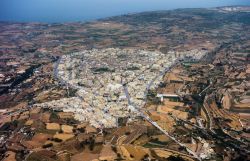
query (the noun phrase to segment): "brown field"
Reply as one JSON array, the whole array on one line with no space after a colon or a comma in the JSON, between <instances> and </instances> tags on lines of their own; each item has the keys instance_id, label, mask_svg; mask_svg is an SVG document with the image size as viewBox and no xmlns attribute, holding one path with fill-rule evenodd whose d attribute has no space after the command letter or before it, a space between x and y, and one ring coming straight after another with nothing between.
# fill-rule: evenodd
<instances>
[{"instance_id":1,"label":"brown field","mask_svg":"<svg viewBox=\"0 0 250 161\"><path fill-rule=\"evenodd\" d=\"M238 103L240 104L235 104L233 108L240 109L238 110L243 109L250 109L250 103Z\"/></svg>"},{"instance_id":2,"label":"brown field","mask_svg":"<svg viewBox=\"0 0 250 161\"><path fill-rule=\"evenodd\" d=\"M178 155L182 157L184 160L189 161L193 161L195 160L191 158L186 154L182 153L168 149L163 149L155 148L154 151L156 154L157 155L162 158L167 158L172 155L178 156Z\"/></svg>"},{"instance_id":3,"label":"brown field","mask_svg":"<svg viewBox=\"0 0 250 161\"><path fill-rule=\"evenodd\" d=\"M6 154L7 157L2 160L3 161L16 161L15 156L16 158L16 153L11 151L7 151Z\"/></svg>"},{"instance_id":4,"label":"brown field","mask_svg":"<svg viewBox=\"0 0 250 161\"><path fill-rule=\"evenodd\" d=\"M54 159L50 158L49 157L42 154L40 154L37 152L32 152L28 157L26 160L27 161L35 161L42 160L46 161L44 160L49 161L56 161Z\"/></svg>"},{"instance_id":5,"label":"brown field","mask_svg":"<svg viewBox=\"0 0 250 161\"><path fill-rule=\"evenodd\" d=\"M183 107L184 105L184 103L180 102L174 102L167 100L169 99L164 99L164 103L163 101L164 107L173 108L177 106Z\"/></svg>"},{"instance_id":6,"label":"brown field","mask_svg":"<svg viewBox=\"0 0 250 161\"><path fill-rule=\"evenodd\" d=\"M93 136L94 135L90 134L81 133L77 135L77 139L81 142L82 141L88 140L91 136L92 138Z\"/></svg>"},{"instance_id":7,"label":"brown field","mask_svg":"<svg viewBox=\"0 0 250 161\"><path fill-rule=\"evenodd\" d=\"M64 133L72 133L73 131L73 127L68 125L62 125L61 128Z\"/></svg>"},{"instance_id":8,"label":"brown field","mask_svg":"<svg viewBox=\"0 0 250 161\"><path fill-rule=\"evenodd\" d=\"M181 81L182 82L183 81L177 74L173 73L168 73L164 76L164 80L167 82L174 81Z\"/></svg>"},{"instance_id":9,"label":"brown field","mask_svg":"<svg viewBox=\"0 0 250 161\"><path fill-rule=\"evenodd\" d=\"M146 144L149 140L149 137L148 136L144 134L145 135L140 136L140 137L132 143L135 145L142 145Z\"/></svg>"},{"instance_id":10,"label":"brown field","mask_svg":"<svg viewBox=\"0 0 250 161\"><path fill-rule=\"evenodd\" d=\"M115 160L117 157L116 153L112 150L111 145L104 145L101 151L99 159L102 160Z\"/></svg>"},{"instance_id":11,"label":"brown field","mask_svg":"<svg viewBox=\"0 0 250 161\"><path fill-rule=\"evenodd\" d=\"M46 123L49 123L50 121L50 115L52 115L48 112L44 112L46 113L42 113L41 118L42 121Z\"/></svg>"},{"instance_id":12,"label":"brown field","mask_svg":"<svg viewBox=\"0 0 250 161\"><path fill-rule=\"evenodd\" d=\"M57 123L46 123L46 129L51 130L60 130L60 125Z\"/></svg>"},{"instance_id":13,"label":"brown field","mask_svg":"<svg viewBox=\"0 0 250 161\"><path fill-rule=\"evenodd\" d=\"M58 152L62 151L65 151L73 155L74 154L76 154L83 150L80 146L79 143L79 141L74 138L72 138L68 140L60 143L55 144L52 149L54 149L52 150ZM85 149L89 149L88 146L85 146ZM53 142L53 144L55 143L57 142Z\"/></svg>"},{"instance_id":14,"label":"brown field","mask_svg":"<svg viewBox=\"0 0 250 161\"><path fill-rule=\"evenodd\" d=\"M41 109L39 108L33 108L30 110L30 114L35 114L39 113Z\"/></svg>"},{"instance_id":15,"label":"brown field","mask_svg":"<svg viewBox=\"0 0 250 161\"><path fill-rule=\"evenodd\" d=\"M73 155L71 158L72 161L83 161L83 157L84 159L84 161L92 161L96 159L98 160L99 156L99 154L93 154L87 149L82 152L78 154Z\"/></svg>"},{"instance_id":16,"label":"brown field","mask_svg":"<svg viewBox=\"0 0 250 161\"><path fill-rule=\"evenodd\" d=\"M37 142L30 140L32 141L22 141L22 145L26 147L28 149L33 149L41 147L43 144L38 142Z\"/></svg>"},{"instance_id":17,"label":"brown field","mask_svg":"<svg viewBox=\"0 0 250 161\"><path fill-rule=\"evenodd\" d=\"M126 150L127 150L130 155L132 155L134 160L140 160L147 154L151 155L150 154L150 153L149 149L138 146L130 145L123 145Z\"/></svg>"},{"instance_id":18,"label":"brown field","mask_svg":"<svg viewBox=\"0 0 250 161\"><path fill-rule=\"evenodd\" d=\"M154 151L156 154L158 156L162 158L167 158L173 154L172 152L167 151L159 149L154 149Z\"/></svg>"},{"instance_id":19,"label":"brown field","mask_svg":"<svg viewBox=\"0 0 250 161\"><path fill-rule=\"evenodd\" d=\"M117 136L118 138L116 144L118 145L122 145L125 140L126 140L127 136L125 135L121 135L123 136Z\"/></svg>"},{"instance_id":20,"label":"brown field","mask_svg":"<svg viewBox=\"0 0 250 161\"><path fill-rule=\"evenodd\" d=\"M123 157L127 159L128 160L132 160L134 159L130 157L130 154L127 149L123 146L117 146L117 148Z\"/></svg>"},{"instance_id":21,"label":"brown field","mask_svg":"<svg viewBox=\"0 0 250 161\"><path fill-rule=\"evenodd\" d=\"M34 141L43 143L49 139L47 138L51 138L53 136L49 134L45 134L39 133L41 134L35 134L32 139Z\"/></svg>"},{"instance_id":22,"label":"brown field","mask_svg":"<svg viewBox=\"0 0 250 161\"><path fill-rule=\"evenodd\" d=\"M184 112L179 110L176 110L172 108L166 107L164 104L163 106L159 106L157 109L158 112L163 113L172 113L172 115L178 118L185 120L188 118L188 112Z\"/></svg>"},{"instance_id":23,"label":"brown field","mask_svg":"<svg viewBox=\"0 0 250 161\"><path fill-rule=\"evenodd\" d=\"M19 104L11 108L12 109L19 109L26 108L28 104L27 102L20 102Z\"/></svg>"},{"instance_id":24,"label":"brown field","mask_svg":"<svg viewBox=\"0 0 250 161\"><path fill-rule=\"evenodd\" d=\"M129 144L133 142L134 141L143 134L146 133L147 129L146 126L138 126L134 128L131 132L126 138L123 142L123 144Z\"/></svg>"},{"instance_id":25,"label":"brown field","mask_svg":"<svg viewBox=\"0 0 250 161\"><path fill-rule=\"evenodd\" d=\"M32 125L34 121L32 120L27 120L25 123L26 126L31 126Z\"/></svg>"},{"instance_id":26,"label":"brown field","mask_svg":"<svg viewBox=\"0 0 250 161\"><path fill-rule=\"evenodd\" d=\"M64 133L60 134L56 134L52 137L60 139L64 141L68 140L74 137L74 135L72 134L67 134Z\"/></svg>"},{"instance_id":27,"label":"brown field","mask_svg":"<svg viewBox=\"0 0 250 161\"><path fill-rule=\"evenodd\" d=\"M47 134L43 134L42 133L38 134L35 134L32 139L33 140L27 141L23 141L22 144L27 147L27 148L32 149L40 147L46 143L48 139L48 138L52 138L52 135Z\"/></svg>"},{"instance_id":28,"label":"brown field","mask_svg":"<svg viewBox=\"0 0 250 161\"><path fill-rule=\"evenodd\" d=\"M21 114L20 115L18 119L20 120L24 120L29 118L29 112L27 111L28 112L24 112Z\"/></svg>"},{"instance_id":29,"label":"brown field","mask_svg":"<svg viewBox=\"0 0 250 161\"><path fill-rule=\"evenodd\" d=\"M151 138L156 138L161 142L166 142L170 140L166 135L155 135Z\"/></svg>"},{"instance_id":30,"label":"brown field","mask_svg":"<svg viewBox=\"0 0 250 161\"><path fill-rule=\"evenodd\" d=\"M78 124L77 127L78 128L84 128L89 124L87 123L80 123L82 124Z\"/></svg>"},{"instance_id":31,"label":"brown field","mask_svg":"<svg viewBox=\"0 0 250 161\"><path fill-rule=\"evenodd\" d=\"M43 92L38 94L37 97L34 98L37 102L42 103L48 101L57 99L61 97L65 92L66 91L58 90L47 90L49 91L45 91ZM38 87L37 89L39 89Z\"/></svg>"},{"instance_id":32,"label":"brown field","mask_svg":"<svg viewBox=\"0 0 250 161\"><path fill-rule=\"evenodd\" d=\"M150 114L151 119L152 119L158 123L159 125L160 126L166 130L166 131L170 132L174 131L174 127L173 126L175 125L175 121L169 116L167 114L155 112L151 112L151 116Z\"/></svg>"},{"instance_id":33,"label":"brown field","mask_svg":"<svg viewBox=\"0 0 250 161\"><path fill-rule=\"evenodd\" d=\"M71 154L67 152L62 152L64 153L57 154L57 156L58 160L63 161L70 161L71 155Z\"/></svg>"},{"instance_id":34,"label":"brown field","mask_svg":"<svg viewBox=\"0 0 250 161\"><path fill-rule=\"evenodd\" d=\"M7 117L2 116L4 117L0 116L0 125L3 124L7 122L11 122L11 116L5 116Z\"/></svg>"},{"instance_id":35,"label":"brown field","mask_svg":"<svg viewBox=\"0 0 250 161\"><path fill-rule=\"evenodd\" d=\"M176 93L178 90L179 89L184 85L180 83L171 83L169 84L168 84L166 88L163 88L159 89L159 92L164 94L165 93L172 94L176 94Z\"/></svg>"},{"instance_id":36,"label":"brown field","mask_svg":"<svg viewBox=\"0 0 250 161\"><path fill-rule=\"evenodd\" d=\"M95 127L91 126L88 125L88 127L87 125L85 129L87 133L96 133L97 131L97 129Z\"/></svg>"},{"instance_id":37,"label":"brown field","mask_svg":"<svg viewBox=\"0 0 250 161\"><path fill-rule=\"evenodd\" d=\"M250 113L239 113L240 119L245 119L246 123L249 119L250 121Z\"/></svg>"}]
</instances>

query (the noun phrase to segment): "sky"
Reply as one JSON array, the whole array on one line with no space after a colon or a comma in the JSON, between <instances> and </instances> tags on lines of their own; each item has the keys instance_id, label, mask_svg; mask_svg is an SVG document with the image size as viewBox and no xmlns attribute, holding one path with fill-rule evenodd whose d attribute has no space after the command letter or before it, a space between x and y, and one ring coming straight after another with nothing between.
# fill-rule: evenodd
<instances>
[{"instance_id":1,"label":"sky","mask_svg":"<svg viewBox=\"0 0 250 161\"><path fill-rule=\"evenodd\" d=\"M101 18L118 15L130 13L134 13L146 11L165 10L181 8L205 8L222 6L237 5L250 5L250 0L0 0L0 21L29 22L66 22L85 21L89 21Z\"/></svg>"}]
</instances>

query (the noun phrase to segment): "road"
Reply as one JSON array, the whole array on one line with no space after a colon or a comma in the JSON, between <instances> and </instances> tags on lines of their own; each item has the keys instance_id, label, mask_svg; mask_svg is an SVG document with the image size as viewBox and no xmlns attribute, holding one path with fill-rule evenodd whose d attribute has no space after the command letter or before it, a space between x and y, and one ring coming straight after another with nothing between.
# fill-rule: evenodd
<instances>
[{"instance_id":1,"label":"road","mask_svg":"<svg viewBox=\"0 0 250 161\"><path fill-rule=\"evenodd\" d=\"M210 131L214 131L212 129L213 125L213 121L211 116L207 108L209 108L207 102L207 96L205 96L204 102L202 107L203 107L205 113L208 119L208 129L209 127Z\"/></svg>"},{"instance_id":2,"label":"road","mask_svg":"<svg viewBox=\"0 0 250 161\"><path fill-rule=\"evenodd\" d=\"M199 93L199 95L200 97L203 92L204 92L212 86L212 82L210 78L209 80L209 85Z\"/></svg>"}]
</instances>

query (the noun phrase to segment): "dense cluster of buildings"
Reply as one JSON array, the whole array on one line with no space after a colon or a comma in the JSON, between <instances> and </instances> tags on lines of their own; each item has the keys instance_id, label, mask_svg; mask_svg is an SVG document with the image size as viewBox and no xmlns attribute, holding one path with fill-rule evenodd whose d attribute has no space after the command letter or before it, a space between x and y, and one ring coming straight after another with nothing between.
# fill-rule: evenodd
<instances>
[{"instance_id":1,"label":"dense cluster of buildings","mask_svg":"<svg viewBox=\"0 0 250 161\"><path fill-rule=\"evenodd\" d=\"M62 56L55 66L55 75L61 83L69 88L77 89L76 97L72 98L66 98L56 101L48 102L41 104L37 104L36 106L50 107L57 108L75 113L75 118L82 121L89 121L94 127L115 127L117 124L117 119L120 117L134 117L139 115L137 108L144 106L146 95L148 90L157 88L162 79L163 74L180 59L187 57L191 57L195 59L199 59L207 52L195 50L184 52L169 52L167 55L159 52L151 52L142 50L126 49L123 50L119 49L110 48L106 49L100 50L95 49L91 50L87 50L80 52Z\"/></svg>"}]
</instances>

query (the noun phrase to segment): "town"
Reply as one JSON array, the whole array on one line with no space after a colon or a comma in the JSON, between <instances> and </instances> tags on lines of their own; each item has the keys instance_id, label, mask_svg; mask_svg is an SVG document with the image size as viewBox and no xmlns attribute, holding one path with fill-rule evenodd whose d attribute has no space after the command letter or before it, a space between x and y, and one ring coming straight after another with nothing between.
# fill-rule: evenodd
<instances>
[{"instance_id":1,"label":"town","mask_svg":"<svg viewBox=\"0 0 250 161\"><path fill-rule=\"evenodd\" d=\"M141 108L145 104L147 92L149 90L155 90L161 81L166 70L176 63L177 59L184 59L184 57L195 59L201 58L207 51L192 51L163 54L159 52L152 52L128 49L128 50L113 49L109 49L86 51L65 55L59 60L55 70L55 75L61 83L67 86L67 88L74 88L78 97L53 101L40 104L36 104L34 106L57 109L69 112L74 112L76 115L76 119L80 121L90 121L91 125L99 128L103 126L107 128L116 127L118 118L130 116L131 118L139 115L137 108Z\"/></svg>"}]
</instances>

